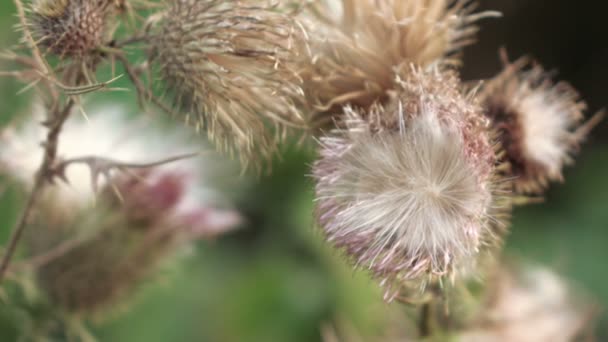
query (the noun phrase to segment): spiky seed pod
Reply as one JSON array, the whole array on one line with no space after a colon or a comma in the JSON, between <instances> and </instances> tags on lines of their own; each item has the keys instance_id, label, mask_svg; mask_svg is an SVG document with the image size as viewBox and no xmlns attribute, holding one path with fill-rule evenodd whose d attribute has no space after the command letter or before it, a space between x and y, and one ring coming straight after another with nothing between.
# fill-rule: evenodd
<instances>
[{"instance_id":1,"label":"spiky seed pod","mask_svg":"<svg viewBox=\"0 0 608 342\"><path fill-rule=\"evenodd\" d=\"M293 100L303 96L293 66L301 39L301 33L292 17L280 13L271 7L262 5L262 1L171 0L160 26L158 37L154 42L156 57L165 87L171 92L180 111L184 111L186 119L206 128L209 135L220 149L230 152L238 152L243 161L255 163L268 157L289 129L303 126L303 121Z\"/></svg>"},{"instance_id":2,"label":"spiky seed pod","mask_svg":"<svg viewBox=\"0 0 608 342\"><path fill-rule=\"evenodd\" d=\"M37 0L32 5L28 23L35 38L41 46L53 54L63 57L82 57L88 54L96 48L102 45L107 37L109 27L108 22L109 16L115 8L114 0Z\"/></svg>"},{"instance_id":3,"label":"spiky seed pod","mask_svg":"<svg viewBox=\"0 0 608 342\"><path fill-rule=\"evenodd\" d=\"M575 89L567 83L563 82L554 83L540 65L530 65L527 59L523 58L510 65L506 60L506 67L501 73L487 83L481 94L486 113L500 133L499 137L506 154L506 159L511 165L511 175L514 179L515 192L529 194L541 194L548 186L550 181L561 181L563 166L573 161L572 154L578 149L579 145L596 121L592 120L583 125L583 111L586 106Z\"/></svg>"},{"instance_id":4,"label":"spiky seed pod","mask_svg":"<svg viewBox=\"0 0 608 342\"><path fill-rule=\"evenodd\" d=\"M496 14L492 12L473 13L474 3L467 0L415 0L411 1L395 0L325 0L314 5L310 11L303 13L311 35L312 63L305 62L301 74L305 81L305 90L319 121L329 121L324 113L332 115L340 112L342 106L347 104L366 109L377 101L388 99L388 91L395 89L395 70L407 73L410 63L423 67L433 64L458 64L457 52L464 46L472 42L477 28L474 24L479 18Z\"/></svg>"},{"instance_id":5,"label":"spiky seed pod","mask_svg":"<svg viewBox=\"0 0 608 342\"><path fill-rule=\"evenodd\" d=\"M316 181L317 219L329 241L346 252L360 267L367 268L386 286L385 299L392 300L403 286L421 288L428 282L444 277L453 278L473 265L480 247L496 238L492 215L496 202L493 175L495 156L489 137L487 123L477 103L472 98L461 95L457 75L434 70L429 72L413 69L411 78L401 82L399 93L386 107L375 106L370 113L361 113L347 107L345 127L321 139L320 159L314 164L313 175Z\"/></svg>"},{"instance_id":6,"label":"spiky seed pod","mask_svg":"<svg viewBox=\"0 0 608 342\"><path fill-rule=\"evenodd\" d=\"M456 340L465 342L498 341L520 341L524 342L543 341L558 341L565 342L569 341L588 340L584 336L593 316L594 308L586 302L580 292L576 292L566 281L548 269L528 266L518 269L501 266L490 279L485 300L479 311L475 324L460 335Z\"/></svg>"},{"instance_id":7,"label":"spiky seed pod","mask_svg":"<svg viewBox=\"0 0 608 342\"><path fill-rule=\"evenodd\" d=\"M47 187L37 202L27 240L31 255L55 255L37 268L38 283L54 303L67 311L85 314L103 312L127 299L140 284L160 263L169 259L186 243L201 238L212 238L233 229L241 219L236 212L218 207L218 194L202 178L203 173L209 176L215 166L189 159L144 169L139 168L98 180L101 190L98 195L93 192L90 169L81 165L68 166L64 173L67 184L59 181ZM163 131L142 121L128 121L123 112L105 106L102 111L90 113L88 122L72 115L64 126L58 148L58 156L67 159L93 155L108 160L117 160L131 164L149 163L198 149L184 139L187 133L182 130ZM22 128L4 131L0 138L3 147L0 151L0 169L25 187L30 187L43 152L38 143L46 133L35 118L30 118ZM157 141L159 136L163 136L162 142Z\"/></svg>"}]
</instances>

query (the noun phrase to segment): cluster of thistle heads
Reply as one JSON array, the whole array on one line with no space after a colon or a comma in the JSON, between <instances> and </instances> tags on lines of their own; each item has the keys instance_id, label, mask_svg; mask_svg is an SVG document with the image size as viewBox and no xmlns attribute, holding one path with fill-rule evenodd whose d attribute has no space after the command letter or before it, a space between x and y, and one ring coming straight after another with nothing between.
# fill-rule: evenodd
<instances>
[{"instance_id":1,"label":"cluster of thistle heads","mask_svg":"<svg viewBox=\"0 0 608 342\"><path fill-rule=\"evenodd\" d=\"M102 64L125 60L125 46L134 42L146 61L125 69L138 92L141 105L154 104L197 131L202 130L219 152L238 157L243 167L265 168L283 143L293 138L313 141L319 154L311 169L316 191L316 221L330 243L343 252L358 268L368 269L382 284L387 302L404 296L414 301L445 287L485 274L487 265L499 252L513 205L542 196L552 181L562 181L562 169L569 162L597 118L584 122L585 105L571 85L554 82L541 66L525 58L510 63L503 55L504 71L480 83L463 83L459 74L462 48L474 41L479 19L499 16L494 12L476 12L475 2L464 0L240 0L170 0L158 1L118 0L34 0L28 9L22 29L36 56L55 60L58 77L52 82L38 70L25 70L17 75L28 81L43 77L40 87L57 85L70 96L96 82L95 72ZM151 166L109 175L99 192L84 192L100 203L92 210L82 196L60 186L46 192L29 241L34 251L46 251L77 230L82 234L82 226L94 226L96 232L83 243L40 269L40 278L50 296L68 307L85 309L127 290L128 285L143 275L145 266L182 235L214 235L237 223L237 215L201 205L192 193L200 170L192 171L189 161L179 161L172 165ZM111 159L126 162L150 162L149 141L157 139L158 151L174 150L164 132L151 133L143 143L127 132L138 124L100 111L89 120L68 123L60 139L59 156L81 157L72 145L91 140ZM9 146L0 161L27 185L34 172L29 155L16 163L11 152L24 153L27 144L14 136L32 134L32 127L2 134ZM76 259L82 260L83 267L64 266ZM134 35L121 40L123 26ZM53 95L41 101L52 108ZM71 202L74 207L65 207L57 198ZM82 182L67 174L68 183ZM130 138L122 140L115 127ZM118 164L120 171L130 166Z\"/></svg>"}]
</instances>

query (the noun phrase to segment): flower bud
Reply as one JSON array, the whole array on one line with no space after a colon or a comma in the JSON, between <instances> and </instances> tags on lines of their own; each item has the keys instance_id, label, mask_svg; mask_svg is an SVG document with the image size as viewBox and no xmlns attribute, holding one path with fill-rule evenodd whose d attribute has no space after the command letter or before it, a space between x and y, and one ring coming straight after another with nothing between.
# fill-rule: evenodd
<instances>
[{"instance_id":1,"label":"flower bud","mask_svg":"<svg viewBox=\"0 0 608 342\"><path fill-rule=\"evenodd\" d=\"M72 313L91 314L102 312L129 299L142 281L151 276L158 265L170 257L182 243L201 238L211 238L229 231L240 222L240 217L235 212L202 205L192 208L182 208L186 187L193 185L181 174L161 169L148 170L145 174L121 177L114 184L116 194L106 188L95 207L81 209L77 216L63 220L63 224L58 227L46 224L46 218L54 208L47 203L39 207L38 220L31 229L30 250L38 255L58 247L59 243L78 235L80 231L87 231L89 236L74 248L39 268L37 274L40 285L54 303ZM193 215L199 215L207 212L207 217L193 219ZM116 201L119 193L123 202Z\"/></svg>"},{"instance_id":2,"label":"flower bud","mask_svg":"<svg viewBox=\"0 0 608 342\"><path fill-rule=\"evenodd\" d=\"M238 152L243 162L257 163L262 155L267 158L289 129L303 126L303 120L295 106L295 100L303 96L294 67L301 33L293 18L257 1L183 0L170 0L158 31L158 39L154 39L155 57L165 88L172 94L179 111L184 111L187 121L205 127L210 137L222 151Z\"/></svg>"},{"instance_id":3,"label":"flower bud","mask_svg":"<svg viewBox=\"0 0 608 342\"><path fill-rule=\"evenodd\" d=\"M82 57L103 44L107 36L109 27L108 22L109 16L115 8L113 0L102 0L98 1L84 0L36 0L32 5L29 23L35 39L43 47L52 53L61 57Z\"/></svg>"},{"instance_id":4,"label":"flower bud","mask_svg":"<svg viewBox=\"0 0 608 342\"><path fill-rule=\"evenodd\" d=\"M412 68L412 77L400 83L399 93L385 107L375 106L369 114L346 108L345 127L321 139L321 157L314 165L313 174L316 181L317 218L329 241L346 252L357 265L369 269L386 287L385 299L392 300L402 287L424 287L427 283L443 277L452 278L471 268L481 247L497 238L492 215L498 202L497 186L493 177L495 153L490 141L487 124L479 106L473 98L461 95L459 78L454 73L443 73L434 69L428 72Z\"/></svg>"}]
</instances>

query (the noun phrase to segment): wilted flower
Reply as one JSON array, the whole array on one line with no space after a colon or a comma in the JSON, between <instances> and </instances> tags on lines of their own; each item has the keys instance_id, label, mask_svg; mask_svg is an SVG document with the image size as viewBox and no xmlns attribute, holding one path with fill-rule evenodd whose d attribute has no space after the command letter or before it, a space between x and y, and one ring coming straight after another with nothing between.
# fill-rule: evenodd
<instances>
[{"instance_id":1,"label":"wilted flower","mask_svg":"<svg viewBox=\"0 0 608 342\"><path fill-rule=\"evenodd\" d=\"M395 73L408 72L410 63L424 68L432 64L458 63L455 53L474 40L474 34L477 30L473 23L480 18L496 14L492 12L472 13L474 4L467 0L415 0L411 1L395 0L323 0L312 6L303 16L311 37L312 62L302 67L301 74L305 81L307 95L316 112L334 114L347 104L367 109L376 101L388 99L388 92L396 88Z\"/></svg>"},{"instance_id":2,"label":"wilted flower","mask_svg":"<svg viewBox=\"0 0 608 342\"><path fill-rule=\"evenodd\" d=\"M369 268L387 286L386 299L392 299L401 285L409 282L423 287L426 282L444 276L452 277L471 266L480 247L491 241L496 234L492 214L497 201L493 193L498 188L493 179L495 153L489 139L487 124L477 103L470 97L462 96L458 76L452 73L442 73L434 69L428 72L412 68L412 77L400 83L399 94L385 108L376 106L371 112L362 114L347 107L345 128L321 139L321 159L316 162L313 170L316 183L318 221L330 241L350 255L359 266Z\"/></svg>"},{"instance_id":3,"label":"wilted flower","mask_svg":"<svg viewBox=\"0 0 608 342\"><path fill-rule=\"evenodd\" d=\"M303 95L293 66L301 39L301 33L293 18L263 4L263 1L171 0L161 22L158 37L154 39L155 57L167 89L173 96L179 110L186 112L186 119L206 128L212 140L223 150L238 152L245 162L255 162L273 152L276 144L290 128L303 127L303 120L295 106L295 100Z\"/></svg>"},{"instance_id":4,"label":"wilted flower","mask_svg":"<svg viewBox=\"0 0 608 342\"><path fill-rule=\"evenodd\" d=\"M583 116L582 112L586 107L575 90L565 82L554 83L540 65L534 65L528 70L522 70L528 65L527 60L522 59L512 64L507 64L504 71L488 82L481 94L488 117L493 121L493 125L500 131L500 140L506 153L506 159L511 165L511 173L515 190L521 193L540 193L547 188L549 181L562 180L562 169L565 164L572 162L572 156L593 124L593 120L587 125L582 124Z\"/></svg>"},{"instance_id":5,"label":"wilted flower","mask_svg":"<svg viewBox=\"0 0 608 342\"><path fill-rule=\"evenodd\" d=\"M183 138L183 132L166 132L146 125L143 121L128 120L115 108L106 107L86 121L73 118L65 124L58 149L59 161L92 158L97 160L87 165L73 164L57 171L65 177L66 184L58 180L39 198L35 216L29 227L29 252L34 255L53 254L74 242L79 242L37 268L37 274L40 285L55 303L72 312L91 313L113 306L126 297L150 271L181 244L200 238L215 237L235 227L240 221L239 215L232 210L218 208L219 194L200 178L214 168L194 159L141 168L128 166L154 162L195 150ZM2 137L4 147L0 152L0 166L24 185L30 186L42 152L38 144L44 130L32 122L19 130L5 131ZM105 162L126 166L118 168L122 172L106 173L109 169L100 170L105 178L94 180L89 172ZM100 185L99 195L93 192L92 180Z\"/></svg>"},{"instance_id":6,"label":"wilted flower","mask_svg":"<svg viewBox=\"0 0 608 342\"><path fill-rule=\"evenodd\" d=\"M110 14L115 10L115 0L37 0L32 3L29 19L29 25L35 38L39 44L54 54L63 57L82 57L103 44L110 29L108 22Z\"/></svg>"},{"instance_id":7,"label":"wilted flower","mask_svg":"<svg viewBox=\"0 0 608 342\"><path fill-rule=\"evenodd\" d=\"M591 307L585 304L574 296L571 288L559 277L547 269L530 267L520 271L508 270L501 270L492 281L492 287L485 305L479 312L479 321L476 325L465 332L456 340L469 342L480 341L520 341L525 342L550 341L563 342L572 341L583 332L584 328L588 325L593 311Z\"/></svg>"}]
</instances>

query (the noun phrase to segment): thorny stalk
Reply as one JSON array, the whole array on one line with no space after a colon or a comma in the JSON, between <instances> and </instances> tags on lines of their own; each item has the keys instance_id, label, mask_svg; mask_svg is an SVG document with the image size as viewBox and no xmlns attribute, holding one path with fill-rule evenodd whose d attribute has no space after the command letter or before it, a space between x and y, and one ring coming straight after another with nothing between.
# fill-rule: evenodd
<instances>
[{"instance_id":1,"label":"thorny stalk","mask_svg":"<svg viewBox=\"0 0 608 342\"><path fill-rule=\"evenodd\" d=\"M37 200L47 184L52 183L55 177L59 175L57 170L65 167L72 162L84 162L89 161L90 157L86 160L57 162L57 150L59 138L63 125L70 115L72 109L78 102L77 96L86 93L103 88L116 79L104 83L82 87L76 86L84 79L81 75L76 81L75 92L70 93L72 87L64 86L54 77L52 69L48 64L39 49L28 27L24 6L21 0L14 0L25 41L32 53L33 59L28 63L38 75L39 79L48 81L52 97L52 107L46 120L43 124L49 129L45 140L42 144L44 151L44 156L36 174L32 188L19 218L13 229L5 252L0 262L0 284L6 275L13 257L36 205ZM141 100L151 97L124 55L120 51L113 54L122 62L131 80L134 84ZM146 34L134 36L118 43L117 47L139 42L147 39ZM59 97L55 87L61 89L68 98L63 106L59 105ZM138 167L133 165L124 165L117 163L105 162L107 167L129 168ZM170 162L175 158L165 161L160 163ZM62 252L65 248L60 248L58 252ZM14 59L22 58L14 55ZM94 165L90 165L93 173Z\"/></svg>"},{"instance_id":2,"label":"thorny stalk","mask_svg":"<svg viewBox=\"0 0 608 342\"><path fill-rule=\"evenodd\" d=\"M36 201L42 192L45 185L50 180L51 172L57 156L57 151L58 141L61 130L71 111L74 104L74 99L69 99L62 109L58 108L50 114L48 125L49 129L45 142L43 144L44 152L44 156L35 178L32 189L22 212L17 223L13 228L7 249L0 263L0 283L3 281L13 256L33 211Z\"/></svg>"}]
</instances>

